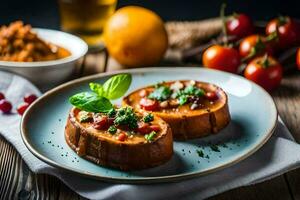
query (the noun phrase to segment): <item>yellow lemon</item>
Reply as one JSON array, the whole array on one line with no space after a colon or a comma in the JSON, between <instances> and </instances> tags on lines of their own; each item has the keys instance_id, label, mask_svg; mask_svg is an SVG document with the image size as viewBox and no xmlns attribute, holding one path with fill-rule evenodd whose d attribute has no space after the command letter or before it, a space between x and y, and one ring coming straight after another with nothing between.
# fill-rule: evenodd
<instances>
[{"instance_id":1,"label":"yellow lemon","mask_svg":"<svg viewBox=\"0 0 300 200\"><path fill-rule=\"evenodd\" d=\"M116 11L109 19L104 29L104 41L108 50L109 54L121 64L125 66L132 67L147 66L156 64L163 58L168 46L168 39L164 24L160 17L152 11L138 6L126 6Z\"/></svg>"}]
</instances>

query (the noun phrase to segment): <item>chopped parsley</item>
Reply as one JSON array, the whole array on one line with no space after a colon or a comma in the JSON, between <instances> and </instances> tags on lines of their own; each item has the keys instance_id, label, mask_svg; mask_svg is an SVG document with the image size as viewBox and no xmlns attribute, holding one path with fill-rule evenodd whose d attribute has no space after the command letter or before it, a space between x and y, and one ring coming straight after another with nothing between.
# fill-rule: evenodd
<instances>
[{"instance_id":1,"label":"chopped parsley","mask_svg":"<svg viewBox=\"0 0 300 200\"><path fill-rule=\"evenodd\" d=\"M198 149L197 151L196 149L196 151L198 155L198 156L203 158L204 156L204 155L203 151Z\"/></svg>"},{"instance_id":2,"label":"chopped parsley","mask_svg":"<svg viewBox=\"0 0 300 200\"><path fill-rule=\"evenodd\" d=\"M160 101L164 101L168 99L171 95L172 94L172 90L168 87L163 85L158 85L155 90L151 93L149 94L148 98L150 99L154 99Z\"/></svg>"},{"instance_id":3,"label":"chopped parsley","mask_svg":"<svg viewBox=\"0 0 300 200\"><path fill-rule=\"evenodd\" d=\"M116 113L116 110L113 108L109 110L107 114L108 116L108 117L112 118L115 117Z\"/></svg>"},{"instance_id":4,"label":"chopped parsley","mask_svg":"<svg viewBox=\"0 0 300 200\"><path fill-rule=\"evenodd\" d=\"M218 146L216 145L210 145L211 150L216 152L220 152L220 150Z\"/></svg>"},{"instance_id":5,"label":"chopped parsley","mask_svg":"<svg viewBox=\"0 0 300 200\"><path fill-rule=\"evenodd\" d=\"M153 114L150 113L146 115L143 119L144 122L148 123L154 120L154 118Z\"/></svg>"},{"instance_id":6,"label":"chopped parsley","mask_svg":"<svg viewBox=\"0 0 300 200\"><path fill-rule=\"evenodd\" d=\"M178 99L180 105L184 105L184 104L188 103L188 99L191 95L192 96L200 97L205 95L205 91L197 87L190 85L186 87L185 88L178 91L172 95L173 97Z\"/></svg>"},{"instance_id":7,"label":"chopped parsley","mask_svg":"<svg viewBox=\"0 0 300 200\"><path fill-rule=\"evenodd\" d=\"M150 132L152 133L147 134L144 136L147 141L152 142L153 141L155 136L157 133L154 131Z\"/></svg>"},{"instance_id":8,"label":"chopped parsley","mask_svg":"<svg viewBox=\"0 0 300 200\"><path fill-rule=\"evenodd\" d=\"M115 134L117 132L117 128L114 126L110 126L108 130L109 133L111 134Z\"/></svg>"},{"instance_id":9,"label":"chopped parsley","mask_svg":"<svg viewBox=\"0 0 300 200\"><path fill-rule=\"evenodd\" d=\"M116 126L121 125L127 125L130 129L134 129L138 127L137 120L138 122L138 118L137 115L136 115L131 107L123 107L125 108L121 108L117 111L116 116L114 122L114 123Z\"/></svg>"}]
</instances>

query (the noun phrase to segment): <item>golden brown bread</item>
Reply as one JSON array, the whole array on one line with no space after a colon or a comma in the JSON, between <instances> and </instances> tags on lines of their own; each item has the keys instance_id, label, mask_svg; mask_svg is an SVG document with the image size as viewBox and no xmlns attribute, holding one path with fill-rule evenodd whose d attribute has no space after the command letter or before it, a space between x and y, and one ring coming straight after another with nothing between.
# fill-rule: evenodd
<instances>
[{"instance_id":1,"label":"golden brown bread","mask_svg":"<svg viewBox=\"0 0 300 200\"><path fill-rule=\"evenodd\" d=\"M204 89L207 92L216 92L218 98L216 101L212 102L204 100L201 108L193 110L190 109L189 105L178 106L177 108L167 109L168 110L162 109L154 110L153 113L160 117L168 123L171 127L174 139L183 140L196 138L203 137L208 135L218 133L222 129L227 126L230 121L230 115L228 105L228 99L226 93L219 87L210 83L200 82L196 82L197 87ZM141 98L140 94L142 93L141 91L145 90L149 92L153 91L153 86L147 86L149 87L142 88L131 93L123 99L123 105L128 105L133 107L136 109L141 109L141 106L139 104ZM175 82L173 81L169 82L163 83L169 86ZM189 81L179 81L185 84L187 84Z\"/></svg>"},{"instance_id":2,"label":"golden brown bread","mask_svg":"<svg viewBox=\"0 0 300 200\"><path fill-rule=\"evenodd\" d=\"M164 163L172 157L173 151L173 142L171 130L168 124L158 117L154 116L154 122L160 126L160 130L158 134L152 142L147 142L143 135L135 135L132 137L128 137L128 140L124 141L119 141L115 139L115 136L101 130L97 130L88 124L86 123L79 122L77 115L79 111L75 107L70 111L65 129L65 137L68 144L79 155L100 165L109 167L118 168L122 170L132 170L150 168Z\"/></svg>"}]
</instances>

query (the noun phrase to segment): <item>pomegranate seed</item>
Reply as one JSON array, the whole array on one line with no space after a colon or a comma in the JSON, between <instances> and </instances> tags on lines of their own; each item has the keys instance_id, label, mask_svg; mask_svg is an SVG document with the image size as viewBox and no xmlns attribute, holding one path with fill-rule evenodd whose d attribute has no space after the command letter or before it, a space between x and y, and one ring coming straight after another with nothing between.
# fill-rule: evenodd
<instances>
[{"instance_id":1,"label":"pomegranate seed","mask_svg":"<svg viewBox=\"0 0 300 200\"><path fill-rule=\"evenodd\" d=\"M29 95L24 96L24 102L28 103L29 104L33 103L37 98L37 96L33 94L29 94Z\"/></svg>"},{"instance_id":2,"label":"pomegranate seed","mask_svg":"<svg viewBox=\"0 0 300 200\"><path fill-rule=\"evenodd\" d=\"M5 95L4 94L0 92L0 100L5 99Z\"/></svg>"},{"instance_id":3,"label":"pomegranate seed","mask_svg":"<svg viewBox=\"0 0 300 200\"><path fill-rule=\"evenodd\" d=\"M24 115L23 114L29 106L31 104L26 103L25 101L24 103L20 104L17 109L17 111L20 115Z\"/></svg>"},{"instance_id":4,"label":"pomegranate seed","mask_svg":"<svg viewBox=\"0 0 300 200\"><path fill-rule=\"evenodd\" d=\"M151 125L150 128L152 131L159 132L161 130L159 125Z\"/></svg>"},{"instance_id":5,"label":"pomegranate seed","mask_svg":"<svg viewBox=\"0 0 300 200\"><path fill-rule=\"evenodd\" d=\"M118 137L118 140L121 141L125 141L125 140L127 137L128 136L124 133L120 133Z\"/></svg>"},{"instance_id":6,"label":"pomegranate seed","mask_svg":"<svg viewBox=\"0 0 300 200\"><path fill-rule=\"evenodd\" d=\"M205 96L209 101L213 101L218 99L218 97L216 93L217 92L207 92L205 95Z\"/></svg>"},{"instance_id":7,"label":"pomegranate seed","mask_svg":"<svg viewBox=\"0 0 300 200\"><path fill-rule=\"evenodd\" d=\"M10 112L12 108L12 104L8 101L4 99L0 100L0 110L4 113L9 113Z\"/></svg>"}]
</instances>

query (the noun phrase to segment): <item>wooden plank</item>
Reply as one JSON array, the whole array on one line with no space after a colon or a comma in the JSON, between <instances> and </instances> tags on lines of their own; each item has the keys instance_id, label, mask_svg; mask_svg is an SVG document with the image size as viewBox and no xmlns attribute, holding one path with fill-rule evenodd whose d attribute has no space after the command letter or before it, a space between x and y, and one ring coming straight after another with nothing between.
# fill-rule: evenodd
<instances>
[{"instance_id":1,"label":"wooden plank","mask_svg":"<svg viewBox=\"0 0 300 200\"><path fill-rule=\"evenodd\" d=\"M292 197L291 197L287 186L285 180L283 176L279 176L271 180L263 182L258 184L245 187L241 187L233 190L228 191L219 195L218 195L208 199L211 200L260 200L258 199L267 200L273 200L277 199L292 200Z\"/></svg>"}]
</instances>

